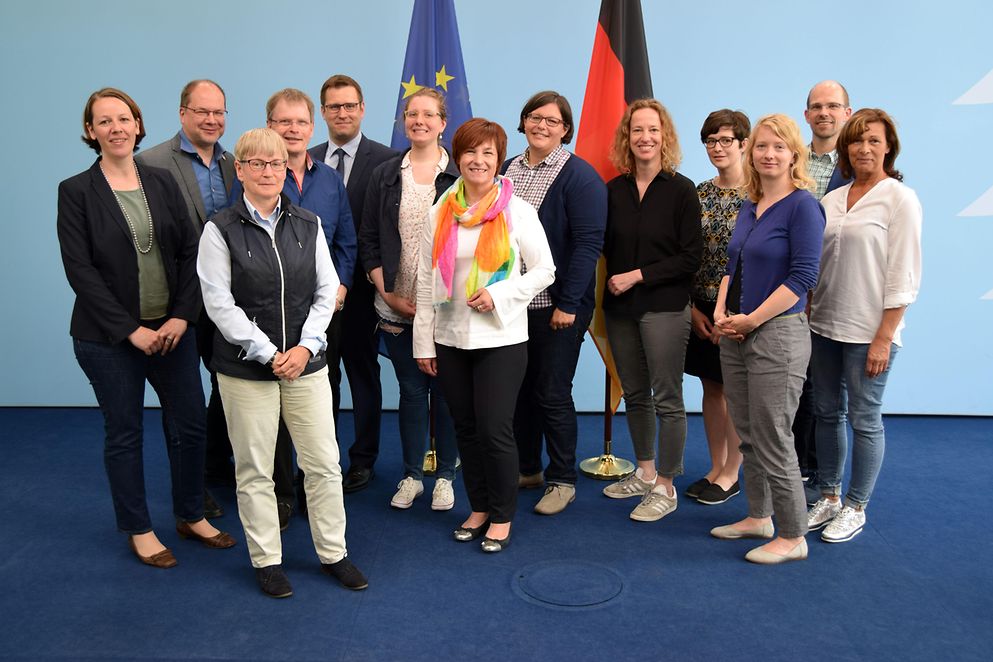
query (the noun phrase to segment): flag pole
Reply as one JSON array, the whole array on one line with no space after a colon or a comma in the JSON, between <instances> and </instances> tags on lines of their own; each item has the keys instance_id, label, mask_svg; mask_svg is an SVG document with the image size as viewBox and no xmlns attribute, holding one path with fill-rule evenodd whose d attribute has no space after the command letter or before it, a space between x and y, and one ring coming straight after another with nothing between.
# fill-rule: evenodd
<instances>
[{"instance_id":1,"label":"flag pole","mask_svg":"<svg viewBox=\"0 0 993 662\"><path fill-rule=\"evenodd\" d=\"M628 460L614 456L612 452L612 414L611 389L612 380L609 371L605 369L605 390L603 428L603 437L604 449L603 454L596 457L586 459L580 463L580 471L586 476L600 480L615 480L625 477L635 470L634 464Z\"/></svg>"}]
</instances>

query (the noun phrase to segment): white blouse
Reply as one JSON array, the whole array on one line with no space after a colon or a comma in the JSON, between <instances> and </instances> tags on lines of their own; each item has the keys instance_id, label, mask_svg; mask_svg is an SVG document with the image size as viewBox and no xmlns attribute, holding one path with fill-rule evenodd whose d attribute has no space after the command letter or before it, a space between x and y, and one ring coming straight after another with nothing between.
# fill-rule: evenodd
<instances>
[{"instance_id":1,"label":"white blouse","mask_svg":"<svg viewBox=\"0 0 993 662\"><path fill-rule=\"evenodd\" d=\"M422 238L417 290L416 312L413 329L413 358L432 358L436 356L435 343L461 349L479 349L514 345L528 340L527 306L534 296L554 282L555 265L544 231L534 207L514 195L506 210L511 225L510 240L515 256L508 278L486 287L494 303L494 311L478 313L467 305L465 283L473 260L481 225L470 228L459 226L452 301L436 306L432 305L432 251L437 210L444 200L444 194L441 201L431 208ZM529 266L526 274L520 274L522 260Z\"/></svg>"},{"instance_id":2,"label":"white blouse","mask_svg":"<svg viewBox=\"0 0 993 662\"><path fill-rule=\"evenodd\" d=\"M914 191L894 178L887 178L874 186L848 210L847 201L851 183L827 194L821 201L826 213L826 223L818 283L814 291L810 315L810 328L817 334L840 342L871 343L879 327L884 309L903 307L915 301L920 287L921 261L922 207ZM896 345L902 346L900 332L904 325L902 319L892 339Z\"/></svg>"}]
</instances>

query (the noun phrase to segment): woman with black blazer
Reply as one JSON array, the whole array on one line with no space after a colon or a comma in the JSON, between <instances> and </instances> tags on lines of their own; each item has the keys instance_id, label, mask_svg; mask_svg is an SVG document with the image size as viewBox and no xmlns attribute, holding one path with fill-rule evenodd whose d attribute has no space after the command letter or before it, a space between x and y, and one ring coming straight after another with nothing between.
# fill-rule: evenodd
<instances>
[{"instance_id":1,"label":"woman with black blazer","mask_svg":"<svg viewBox=\"0 0 993 662\"><path fill-rule=\"evenodd\" d=\"M215 529L203 516L203 472L205 433L205 408L194 334L186 331L200 313L200 298L196 272L196 238L177 184L166 171L137 165L132 155L145 132L139 107L125 92L106 87L90 95L83 113L83 140L100 156L89 169L59 184L57 229L66 276L76 296L70 327L75 355L92 386L105 421L105 462L119 530L129 535L129 546L142 562L162 569L177 565L176 559L154 533L145 498L142 457L144 384L147 379L158 395L162 406L172 481L173 510L179 535L218 549L234 546L234 538Z\"/></svg>"},{"instance_id":2,"label":"woman with black blazer","mask_svg":"<svg viewBox=\"0 0 993 662\"><path fill-rule=\"evenodd\" d=\"M390 504L395 508L406 509L423 493L423 459L430 433L429 394L433 397L437 460L436 482L432 494L432 510L449 511L455 504L453 485L458 455L454 426L447 404L432 377L420 371L413 357L412 328L415 309L420 242L429 209L460 175L456 165L439 141L447 123L444 96L429 87L408 97L403 114L404 129L412 147L408 151L378 166L372 175L365 202L363 219L359 234L360 259L377 291L374 305L380 320L378 325L396 373L399 386L399 426L403 453L404 475Z\"/></svg>"}]
</instances>

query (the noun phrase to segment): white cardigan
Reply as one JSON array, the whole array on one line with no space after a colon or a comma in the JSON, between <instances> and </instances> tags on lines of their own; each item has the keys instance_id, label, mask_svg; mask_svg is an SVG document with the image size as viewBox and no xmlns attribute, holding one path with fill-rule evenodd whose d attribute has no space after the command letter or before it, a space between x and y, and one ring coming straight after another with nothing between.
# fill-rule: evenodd
<instances>
[{"instance_id":1,"label":"white cardigan","mask_svg":"<svg viewBox=\"0 0 993 662\"><path fill-rule=\"evenodd\" d=\"M878 183L847 211L847 200L851 183L827 194L821 201L826 213L826 223L818 283L814 291L810 315L810 329L823 337L846 343L871 343L879 327L884 309L903 307L915 301L920 287L921 261L922 207L914 191L895 179L889 178ZM894 344L902 346L900 330L905 326L902 319L893 337Z\"/></svg>"},{"instance_id":2,"label":"white cardigan","mask_svg":"<svg viewBox=\"0 0 993 662\"><path fill-rule=\"evenodd\" d=\"M514 263L507 278L486 287L494 303L494 311L478 313L467 305L465 283L473 260L481 225L470 228L459 226L452 299L449 303L432 306L432 251L437 213L442 201L431 207L422 237L418 275L416 311L413 327L413 358L436 358L435 343L461 349L478 349L514 345L528 340L527 306L538 293L553 283L555 267L549 245L535 209L530 204L514 195L506 208L511 228L509 239L515 254ZM527 273L521 274L521 259L527 266Z\"/></svg>"}]
</instances>

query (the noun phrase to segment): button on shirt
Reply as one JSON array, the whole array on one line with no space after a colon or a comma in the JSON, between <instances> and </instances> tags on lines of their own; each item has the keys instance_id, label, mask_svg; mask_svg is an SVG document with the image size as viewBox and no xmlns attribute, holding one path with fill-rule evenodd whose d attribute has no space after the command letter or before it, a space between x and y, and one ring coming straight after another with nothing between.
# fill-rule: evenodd
<instances>
[{"instance_id":1,"label":"button on shirt","mask_svg":"<svg viewBox=\"0 0 993 662\"><path fill-rule=\"evenodd\" d=\"M205 164L196 149L181 129L179 133L181 151L190 155L194 174L198 183L204 205L204 210L208 219L216 213L228 206L228 197L219 162L224 156L224 151L218 142L214 144L213 155L209 166Z\"/></svg>"},{"instance_id":2,"label":"button on shirt","mask_svg":"<svg viewBox=\"0 0 993 662\"><path fill-rule=\"evenodd\" d=\"M337 170L339 156L335 155L335 151L340 148L344 151L344 173L343 178L346 185L347 185L351 171L362 135L360 131L352 140L343 145L339 146L332 142L328 141L328 148L323 162L332 168Z\"/></svg>"}]
</instances>

